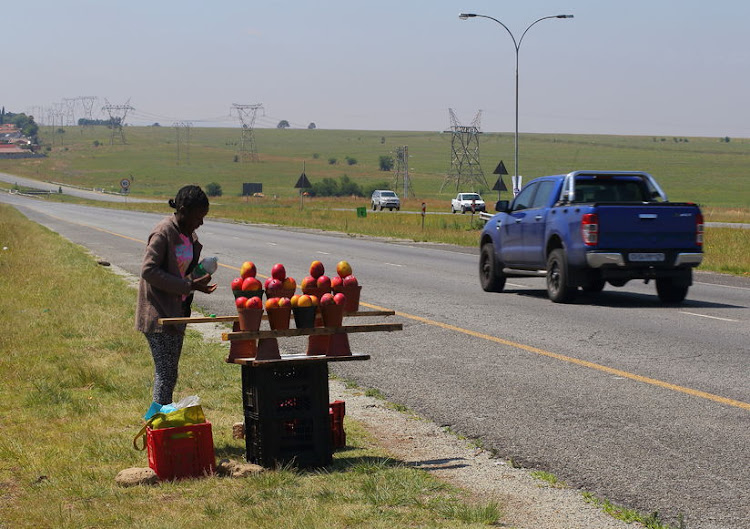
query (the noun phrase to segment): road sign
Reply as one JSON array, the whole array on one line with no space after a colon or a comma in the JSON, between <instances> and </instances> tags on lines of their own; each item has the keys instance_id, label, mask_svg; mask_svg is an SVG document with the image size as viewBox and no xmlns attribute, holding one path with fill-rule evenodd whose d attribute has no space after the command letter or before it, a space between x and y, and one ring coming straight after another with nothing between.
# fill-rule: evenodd
<instances>
[{"instance_id":1,"label":"road sign","mask_svg":"<svg viewBox=\"0 0 750 529\"><path fill-rule=\"evenodd\" d=\"M310 182L306 176L305 172L303 171L294 187L298 189L311 188L312 186Z\"/></svg>"},{"instance_id":2,"label":"road sign","mask_svg":"<svg viewBox=\"0 0 750 529\"><path fill-rule=\"evenodd\" d=\"M493 170L493 174L503 175L504 174L508 174L507 170L504 165L503 161L501 160L494 171Z\"/></svg>"},{"instance_id":3,"label":"road sign","mask_svg":"<svg viewBox=\"0 0 750 529\"><path fill-rule=\"evenodd\" d=\"M120 182L121 188L125 189L126 190L129 188L131 183L129 179L125 178L123 178Z\"/></svg>"}]
</instances>

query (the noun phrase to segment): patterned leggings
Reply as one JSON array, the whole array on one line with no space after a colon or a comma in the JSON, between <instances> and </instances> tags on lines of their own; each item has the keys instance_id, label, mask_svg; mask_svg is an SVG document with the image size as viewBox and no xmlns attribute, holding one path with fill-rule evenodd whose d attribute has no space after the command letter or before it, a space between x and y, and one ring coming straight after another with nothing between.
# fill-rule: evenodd
<instances>
[{"instance_id":1,"label":"patterned leggings","mask_svg":"<svg viewBox=\"0 0 750 529\"><path fill-rule=\"evenodd\" d=\"M153 333L144 333L150 347L155 366L154 376L153 401L162 404L170 404L173 400L173 393L178 377L178 365L182 349L184 334Z\"/></svg>"}]
</instances>

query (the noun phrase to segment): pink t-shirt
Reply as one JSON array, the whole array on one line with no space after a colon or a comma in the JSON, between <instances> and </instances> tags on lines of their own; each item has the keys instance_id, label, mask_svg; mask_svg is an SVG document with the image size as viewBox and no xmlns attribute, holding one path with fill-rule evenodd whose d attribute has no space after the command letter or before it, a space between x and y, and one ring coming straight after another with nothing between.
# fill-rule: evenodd
<instances>
[{"instance_id":1,"label":"pink t-shirt","mask_svg":"<svg viewBox=\"0 0 750 529\"><path fill-rule=\"evenodd\" d=\"M183 278L187 275L187 270L193 259L193 245L190 238L180 233L182 244L176 246L175 250L178 267ZM183 300L187 298L187 296L183 296Z\"/></svg>"}]
</instances>

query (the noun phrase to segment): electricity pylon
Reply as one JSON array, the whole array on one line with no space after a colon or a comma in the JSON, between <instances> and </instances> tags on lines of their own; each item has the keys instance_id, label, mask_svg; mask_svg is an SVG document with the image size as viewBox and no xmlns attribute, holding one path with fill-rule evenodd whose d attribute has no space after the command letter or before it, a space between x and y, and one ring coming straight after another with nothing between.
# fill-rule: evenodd
<instances>
[{"instance_id":1,"label":"electricity pylon","mask_svg":"<svg viewBox=\"0 0 750 529\"><path fill-rule=\"evenodd\" d=\"M478 111L470 126L464 126L460 124L453 109L449 109L451 124L451 129L444 132L450 132L452 136L451 143L451 164L450 169L440 189L442 191L446 184L455 182L457 192L463 183L470 183L473 191L478 187L489 189L488 185L481 168L479 158L479 142L481 110Z\"/></svg>"},{"instance_id":2,"label":"electricity pylon","mask_svg":"<svg viewBox=\"0 0 750 529\"><path fill-rule=\"evenodd\" d=\"M243 162L250 160L254 162L258 161L257 149L254 132L254 126L258 110L263 110L262 104L257 104L247 105L234 103L229 111L236 114L241 124L241 134L240 147L238 153L239 159Z\"/></svg>"},{"instance_id":3,"label":"electricity pylon","mask_svg":"<svg viewBox=\"0 0 750 529\"><path fill-rule=\"evenodd\" d=\"M110 145L113 145L116 134L119 132L122 145L126 143L123 127L128 111L136 109L129 105L129 100L123 105L111 105L105 98L105 104L101 109L109 114L109 125L111 128Z\"/></svg>"},{"instance_id":4,"label":"electricity pylon","mask_svg":"<svg viewBox=\"0 0 750 529\"><path fill-rule=\"evenodd\" d=\"M192 126L192 122L186 121L172 123L176 133L177 157L177 165L181 164L181 158L184 158L187 165L190 165L190 129Z\"/></svg>"}]
</instances>

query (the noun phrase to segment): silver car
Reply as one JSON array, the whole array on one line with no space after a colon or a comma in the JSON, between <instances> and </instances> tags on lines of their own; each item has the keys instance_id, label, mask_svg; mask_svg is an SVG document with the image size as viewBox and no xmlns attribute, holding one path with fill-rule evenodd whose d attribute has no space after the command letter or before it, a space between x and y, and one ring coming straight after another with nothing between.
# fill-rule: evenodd
<instances>
[{"instance_id":1,"label":"silver car","mask_svg":"<svg viewBox=\"0 0 750 529\"><path fill-rule=\"evenodd\" d=\"M378 208L381 210L387 208L392 211L393 209L400 210L400 200L396 193L390 190L375 190L372 195L371 200L372 204L372 208L375 212Z\"/></svg>"}]
</instances>

